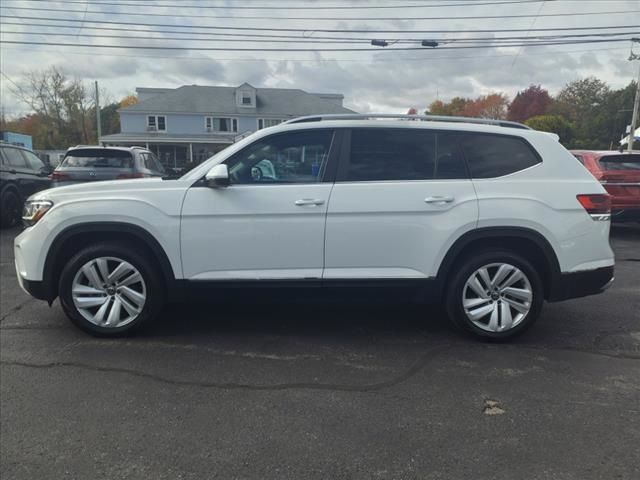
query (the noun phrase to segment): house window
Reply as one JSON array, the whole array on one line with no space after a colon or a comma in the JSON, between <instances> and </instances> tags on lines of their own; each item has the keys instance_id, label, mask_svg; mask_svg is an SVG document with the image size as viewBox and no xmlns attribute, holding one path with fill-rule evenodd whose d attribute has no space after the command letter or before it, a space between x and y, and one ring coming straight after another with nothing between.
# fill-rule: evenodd
<instances>
[{"instance_id":1,"label":"house window","mask_svg":"<svg viewBox=\"0 0 640 480\"><path fill-rule=\"evenodd\" d=\"M258 129L261 129L270 127L275 126L283 122L283 120L279 119L258 119Z\"/></svg>"},{"instance_id":2,"label":"house window","mask_svg":"<svg viewBox=\"0 0 640 480\"><path fill-rule=\"evenodd\" d=\"M208 132L238 132L238 121L236 118L214 117L205 117L205 130Z\"/></svg>"},{"instance_id":3,"label":"house window","mask_svg":"<svg viewBox=\"0 0 640 480\"><path fill-rule=\"evenodd\" d=\"M149 115L147 118L147 131L166 131L166 116L161 116Z\"/></svg>"},{"instance_id":4,"label":"house window","mask_svg":"<svg viewBox=\"0 0 640 480\"><path fill-rule=\"evenodd\" d=\"M245 105L251 105L252 103L252 98L249 96L244 96L243 94L242 99L242 104Z\"/></svg>"}]
</instances>

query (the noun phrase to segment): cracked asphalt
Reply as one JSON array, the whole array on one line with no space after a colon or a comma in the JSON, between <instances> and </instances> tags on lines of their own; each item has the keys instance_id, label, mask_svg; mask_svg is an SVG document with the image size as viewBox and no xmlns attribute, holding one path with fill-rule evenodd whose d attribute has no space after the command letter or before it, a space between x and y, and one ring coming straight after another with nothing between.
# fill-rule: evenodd
<instances>
[{"instance_id":1,"label":"cracked asphalt","mask_svg":"<svg viewBox=\"0 0 640 480\"><path fill-rule=\"evenodd\" d=\"M23 294L16 283L11 245L16 229L0 233L0 477L4 479L298 479L302 478L461 479L640 479L640 226L614 227L611 240L617 255L616 283L603 295L546 305L539 321L530 331L510 344L482 344L451 331L439 308L395 304L348 306L307 303L287 305L253 305L250 301L219 305L177 305L168 307L161 320L136 337L114 340L95 339L73 328L55 302L52 308Z\"/></svg>"}]
</instances>

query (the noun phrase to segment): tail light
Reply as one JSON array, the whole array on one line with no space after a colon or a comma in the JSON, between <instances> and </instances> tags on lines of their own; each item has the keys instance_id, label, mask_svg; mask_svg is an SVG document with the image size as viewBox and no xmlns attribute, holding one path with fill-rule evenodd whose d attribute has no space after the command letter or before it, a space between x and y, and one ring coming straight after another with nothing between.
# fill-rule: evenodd
<instances>
[{"instance_id":1,"label":"tail light","mask_svg":"<svg viewBox=\"0 0 640 480\"><path fill-rule=\"evenodd\" d=\"M53 181L59 181L68 180L71 178L70 175L56 171L54 171L49 175L49 179Z\"/></svg>"},{"instance_id":2,"label":"tail light","mask_svg":"<svg viewBox=\"0 0 640 480\"><path fill-rule=\"evenodd\" d=\"M146 174L139 172L135 172L133 173L124 173L117 176L117 179L127 179L140 178L144 178Z\"/></svg>"},{"instance_id":3,"label":"tail light","mask_svg":"<svg viewBox=\"0 0 640 480\"><path fill-rule=\"evenodd\" d=\"M577 195L577 199L582 206L591 216L593 220L599 220L603 221L610 220L611 212L611 196L607 194L583 194Z\"/></svg>"}]
</instances>

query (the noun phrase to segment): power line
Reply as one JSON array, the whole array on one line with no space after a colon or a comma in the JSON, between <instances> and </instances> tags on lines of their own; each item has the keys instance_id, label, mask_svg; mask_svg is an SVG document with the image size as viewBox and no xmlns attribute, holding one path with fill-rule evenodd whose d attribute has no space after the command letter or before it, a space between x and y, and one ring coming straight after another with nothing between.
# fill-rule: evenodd
<instances>
[{"instance_id":1,"label":"power line","mask_svg":"<svg viewBox=\"0 0 640 480\"><path fill-rule=\"evenodd\" d=\"M425 50L425 47L400 47L380 49L366 48L248 48L226 47L198 47L164 46L122 45L86 44L51 42L44 42L9 40L1 40L0 44L46 45L51 46L103 48L114 49L168 50L191 51L233 51L256 52L364 52L383 52L417 50ZM469 49L486 48L530 46L540 46L599 43L624 42L628 42L631 38L625 38L621 39L578 40L568 41L524 43L517 43L506 45L497 45L493 47L490 45L479 45L440 47L437 50Z\"/></svg>"},{"instance_id":2,"label":"power line","mask_svg":"<svg viewBox=\"0 0 640 480\"><path fill-rule=\"evenodd\" d=\"M294 40L301 43L309 39L322 40L357 40L369 42L371 37L309 36L273 34L238 33L202 32L198 31L152 30L143 30L127 28L88 26L84 30L115 31L123 31L131 33L157 34L200 35L219 37L233 37L267 39L273 38ZM511 40L518 39L537 39L599 37L624 35L628 34L635 35L635 31L623 31L625 32L605 33L563 34L528 36L490 37L475 37L443 38L442 41L488 40L486 41L507 39ZM13 25L35 27L72 29L77 29L76 25L68 25L37 23L2 21L0 25ZM425 38L403 38L386 39L391 42L420 41ZM57 33L43 32L42 35L62 35ZM10 32L5 30L4 33L31 33L26 31ZM189 40L185 37L173 37L177 40ZM440 37L435 37L434 40L440 40ZM616 27L602 27L606 28L618 28ZM445 33L457 33L448 31ZM206 37L201 40L208 40ZM172 37L163 37L168 39Z\"/></svg>"},{"instance_id":3,"label":"power line","mask_svg":"<svg viewBox=\"0 0 640 480\"><path fill-rule=\"evenodd\" d=\"M255 27L212 26L208 25L183 25L118 21L102 20L85 20L83 23L115 25L127 25L139 27L159 27L192 29L196 28L212 30L266 31L271 32L299 32L305 34L318 32L323 33L360 33L375 34L398 33L404 34L419 33L451 33L451 30L411 30L407 29L399 30L341 29L326 29ZM527 29L526 28L512 29L480 29L470 30L455 29L456 33L496 33L537 31L575 31L590 30L636 28L640 25L616 25L612 26L557 27ZM3 15L3 18L26 20L40 20L47 21L51 20L63 22L81 23L81 19L70 19L12 15Z\"/></svg>"},{"instance_id":4,"label":"power line","mask_svg":"<svg viewBox=\"0 0 640 480\"><path fill-rule=\"evenodd\" d=\"M147 7L151 6L157 8L183 8L206 9L239 10L349 10L392 9L421 8L438 8L464 6L480 6L514 4L530 4L543 2L547 0L507 0L505 1L477 1L462 3L453 3L433 5L416 4L374 5L359 6L353 5L317 6L259 6L199 5L165 4L126 3L103 1L91 1L92 5L100 5L126 7ZM87 4L87 0L56 0L56 3L71 4ZM43 0L26 0L39 3Z\"/></svg>"},{"instance_id":5,"label":"power line","mask_svg":"<svg viewBox=\"0 0 640 480\"><path fill-rule=\"evenodd\" d=\"M346 38L342 39L337 38L329 40L319 39L313 37L288 39L266 39L244 38L244 39L181 37L122 35L95 35L83 33L68 33L33 31L11 31L3 30L3 34L24 35L59 36L68 37L82 37L102 39L115 38L119 39L140 40L183 41L193 41L216 42L263 43L267 42L272 43L319 44L370 44L371 38L357 39ZM625 32L567 35L557 35L526 37L497 37L469 38L437 38L431 39L440 43L478 43L487 42L493 44L523 40L541 41L548 40L558 40L567 39L612 37L626 35L640 35L640 31L636 32ZM398 39L389 41L395 44L419 43L422 39Z\"/></svg>"},{"instance_id":6,"label":"power line","mask_svg":"<svg viewBox=\"0 0 640 480\"><path fill-rule=\"evenodd\" d=\"M637 13L637 10L606 11L594 12L574 12L539 14L491 15L465 16L401 17L316 17L272 16L258 15L252 16L217 15L172 13L129 12L86 10L86 14L103 15L120 15L153 17L226 19L241 20L287 20L310 21L409 21L428 20L432 21L449 20L471 20L525 18L548 17L554 17L606 15ZM33 7L22 7L8 6L7 9L33 11L83 14L83 10L59 8Z\"/></svg>"}]
</instances>

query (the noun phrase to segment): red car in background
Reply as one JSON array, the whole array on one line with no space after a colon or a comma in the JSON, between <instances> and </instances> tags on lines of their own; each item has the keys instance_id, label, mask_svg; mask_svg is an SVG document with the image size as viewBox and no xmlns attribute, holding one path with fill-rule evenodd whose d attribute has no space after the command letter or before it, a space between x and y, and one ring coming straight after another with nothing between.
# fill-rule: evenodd
<instances>
[{"instance_id":1,"label":"red car in background","mask_svg":"<svg viewBox=\"0 0 640 480\"><path fill-rule=\"evenodd\" d=\"M612 204L612 221L640 221L640 152L636 151L631 152L572 150L571 152L601 183L611 196Z\"/></svg>"}]
</instances>

